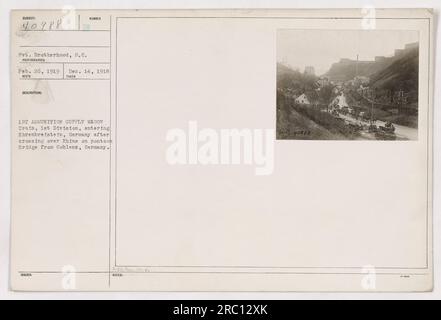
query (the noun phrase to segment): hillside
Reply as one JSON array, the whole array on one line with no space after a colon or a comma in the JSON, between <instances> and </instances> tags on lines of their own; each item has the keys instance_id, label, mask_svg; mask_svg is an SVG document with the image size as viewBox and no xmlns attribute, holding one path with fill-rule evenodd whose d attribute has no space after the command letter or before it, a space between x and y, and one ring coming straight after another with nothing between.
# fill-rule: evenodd
<instances>
[{"instance_id":1,"label":"hillside","mask_svg":"<svg viewBox=\"0 0 441 320\"><path fill-rule=\"evenodd\" d=\"M405 49L397 49L394 56L388 57L377 57L372 61L358 61L358 73L357 70L357 61L349 59L342 59L338 62L333 64L330 69L325 75L332 81L347 81L353 79L356 75L360 76L373 77L373 76L380 77L379 74L393 65L396 66L391 69L391 72L398 71L397 66L401 63L407 63L411 65L414 64L410 60L418 60L418 43L413 43L405 46ZM408 66L411 70L414 67Z\"/></svg>"},{"instance_id":2,"label":"hillside","mask_svg":"<svg viewBox=\"0 0 441 320\"><path fill-rule=\"evenodd\" d=\"M371 86L381 91L385 91L389 90L394 91L403 90L409 94L410 103L416 102L418 94L418 82L419 60L419 52L418 48L413 48L397 59L391 64L385 68L371 75Z\"/></svg>"},{"instance_id":3,"label":"hillside","mask_svg":"<svg viewBox=\"0 0 441 320\"><path fill-rule=\"evenodd\" d=\"M278 63L277 66L277 89L288 89L294 93L295 95L299 95L303 93L312 94L314 93L317 86L317 77L310 75L308 75L292 69L282 64Z\"/></svg>"},{"instance_id":4,"label":"hillside","mask_svg":"<svg viewBox=\"0 0 441 320\"><path fill-rule=\"evenodd\" d=\"M338 62L333 64L330 69L325 75L332 81L342 81L344 82L353 79L357 74L357 60L342 59ZM386 59L382 61L358 61L358 76L366 76L368 77L372 74L385 67L390 63L390 59Z\"/></svg>"}]
</instances>

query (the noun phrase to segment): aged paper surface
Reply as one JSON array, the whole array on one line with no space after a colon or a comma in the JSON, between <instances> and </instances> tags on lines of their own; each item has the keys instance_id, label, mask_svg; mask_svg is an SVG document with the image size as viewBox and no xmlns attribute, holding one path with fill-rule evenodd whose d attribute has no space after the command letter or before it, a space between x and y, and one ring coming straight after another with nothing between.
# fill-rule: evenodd
<instances>
[{"instance_id":1,"label":"aged paper surface","mask_svg":"<svg viewBox=\"0 0 441 320\"><path fill-rule=\"evenodd\" d=\"M147 291L428 291L432 290L432 115L433 23L431 10L328 10L92 11L71 9L62 11L12 11L11 16L12 163L12 213L11 286L13 290L48 291L80 290Z\"/></svg>"}]
</instances>

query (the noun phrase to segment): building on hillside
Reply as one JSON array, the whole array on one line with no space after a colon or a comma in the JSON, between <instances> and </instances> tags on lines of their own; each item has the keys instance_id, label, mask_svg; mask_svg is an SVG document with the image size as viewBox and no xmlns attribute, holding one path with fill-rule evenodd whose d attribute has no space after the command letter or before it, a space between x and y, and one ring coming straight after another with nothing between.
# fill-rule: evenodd
<instances>
[{"instance_id":1,"label":"building on hillside","mask_svg":"<svg viewBox=\"0 0 441 320\"><path fill-rule=\"evenodd\" d=\"M419 47L419 42L413 42L415 43L410 43L405 45L405 50L407 50L417 48Z\"/></svg>"},{"instance_id":2,"label":"building on hillside","mask_svg":"<svg viewBox=\"0 0 441 320\"><path fill-rule=\"evenodd\" d=\"M331 102L330 107L338 109L348 108L348 104L347 104L345 96L342 94L340 94Z\"/></svg>"},{"instance_id":3,"label":"building on hillside","mask_svg":"<svg viewBox=\"0 0 441 320\"><path fill-rule=\"evenodd\" d=\"M399 57L403 55L405 52L405 50L403 49L395 49L394 55L395 57Z\"/></svg>"},{"instance_id":4,"label":"building on hillside","mask_svg":"<svg viewBox=\"0 0 441 320\"><path fill-rule=\"evenodd\" d=\"M353 79L355 80L355 84L358 86L359 85L365 85L369 84L370 80L370 78L366 76L357 76Z\"/></svg>"},{"instance_id":5,"label":"building on hillside","mask_svg":"<svg viewBox=\"0 0 441 320\"><path fill-rule=\"evenodd\" d=\"M303 94L301 95L295 99L296 104L297 103L300 104L310 105L310 102L307 96L305 95L307 94Z\"/></svg>"},{"instance_id":6,"label":"building on hillside","mask_svg":"<svg viewBox=\"0 0 441 320\"><path fill-rule=\"evenodd\" d=\"M318 83L319 87L323 87L330 84L330 82L328 78L326 77L320 77L318 81L317 80L317 85Z\"/></svg>"},{"instance_id":7,"label":"building on hillside","mask_svg":"<svg viewBox=\"0 0 441 320\"><path fill-rule=\"evenodd\" d=\"M360 95L365 96L369 90L369 86L360 85L360 86L357 90L357 91Z\"/></svg>"}]
</instances>

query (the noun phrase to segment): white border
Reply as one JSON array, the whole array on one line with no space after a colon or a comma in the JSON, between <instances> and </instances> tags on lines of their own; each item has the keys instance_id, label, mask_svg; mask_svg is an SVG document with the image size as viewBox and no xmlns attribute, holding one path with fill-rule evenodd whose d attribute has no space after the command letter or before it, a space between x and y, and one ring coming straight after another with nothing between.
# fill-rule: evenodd
<instances>
[{"instance_id":1,"label":"white border","mask_svg":"<svg viewBox=\"0 0 441 320\"><path fill-rule=\"evenodd\" d=\"M430 293L255 293L19 293L9 291L9 249L10 175L10 125L9 46L10 33L9 28L9 13L11 9L57 9L67 5L83 9L148 9L229 8L360 8L367 5L382 8L407 8L411 7L434 8L437 16L441 10L441 3L437 0L390 0L386 1L374 0L369 1L355 0L343 0L330 2L322 0L311 0L307 2L295 0L252 1L248 0L186 0L185 2L177 0L149 0L147 6L146 1L138 0L113 1L105 0L72 0L68 2L61 0L15 0L14 3L4 1L0 2L0 68L1 72L0 77L0 224L0 299L151 299L328 299L441 299L441 270L440 266L441 250L441 213L439 209L441 194L438 190L441 179L441 175L438 171L440 160L440 120L438 116L437 107L441 97L441 93L439 89L440 72L435 71L434 104L434 193L433 219L434 265L434 291ZM436 53L436 59L441 38L438 29L438 17L435 15ZM435 60L435 68L438 64L438 59Z\"/></svg>"}]
</instances>

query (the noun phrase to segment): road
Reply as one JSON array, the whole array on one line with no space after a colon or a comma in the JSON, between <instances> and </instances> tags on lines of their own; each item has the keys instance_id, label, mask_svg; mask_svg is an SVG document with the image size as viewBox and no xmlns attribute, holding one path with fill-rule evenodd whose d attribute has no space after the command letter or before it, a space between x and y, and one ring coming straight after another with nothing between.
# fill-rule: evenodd
<instances>
[{"instance_id":1,"label":"road","mask_svg":"<svg viewBox=\"0 0 441 320\"><path fill-rule=\"evenodd\" d=\"M418 129L404 126L393 123L395 129L395 133L397 140L418 140ZM370 125L369 121L358 120L350 115L344 115L340 113L339 116L343 119L348 123L366 126ZM364 130L361 135L368 139L375 139L375 135ZM385 126L385 121L378 120L374 123L378 126ZM344 99L346 102L346 98L343 93L343 97L340 99Z\"/></svg>"}]
</instances>

